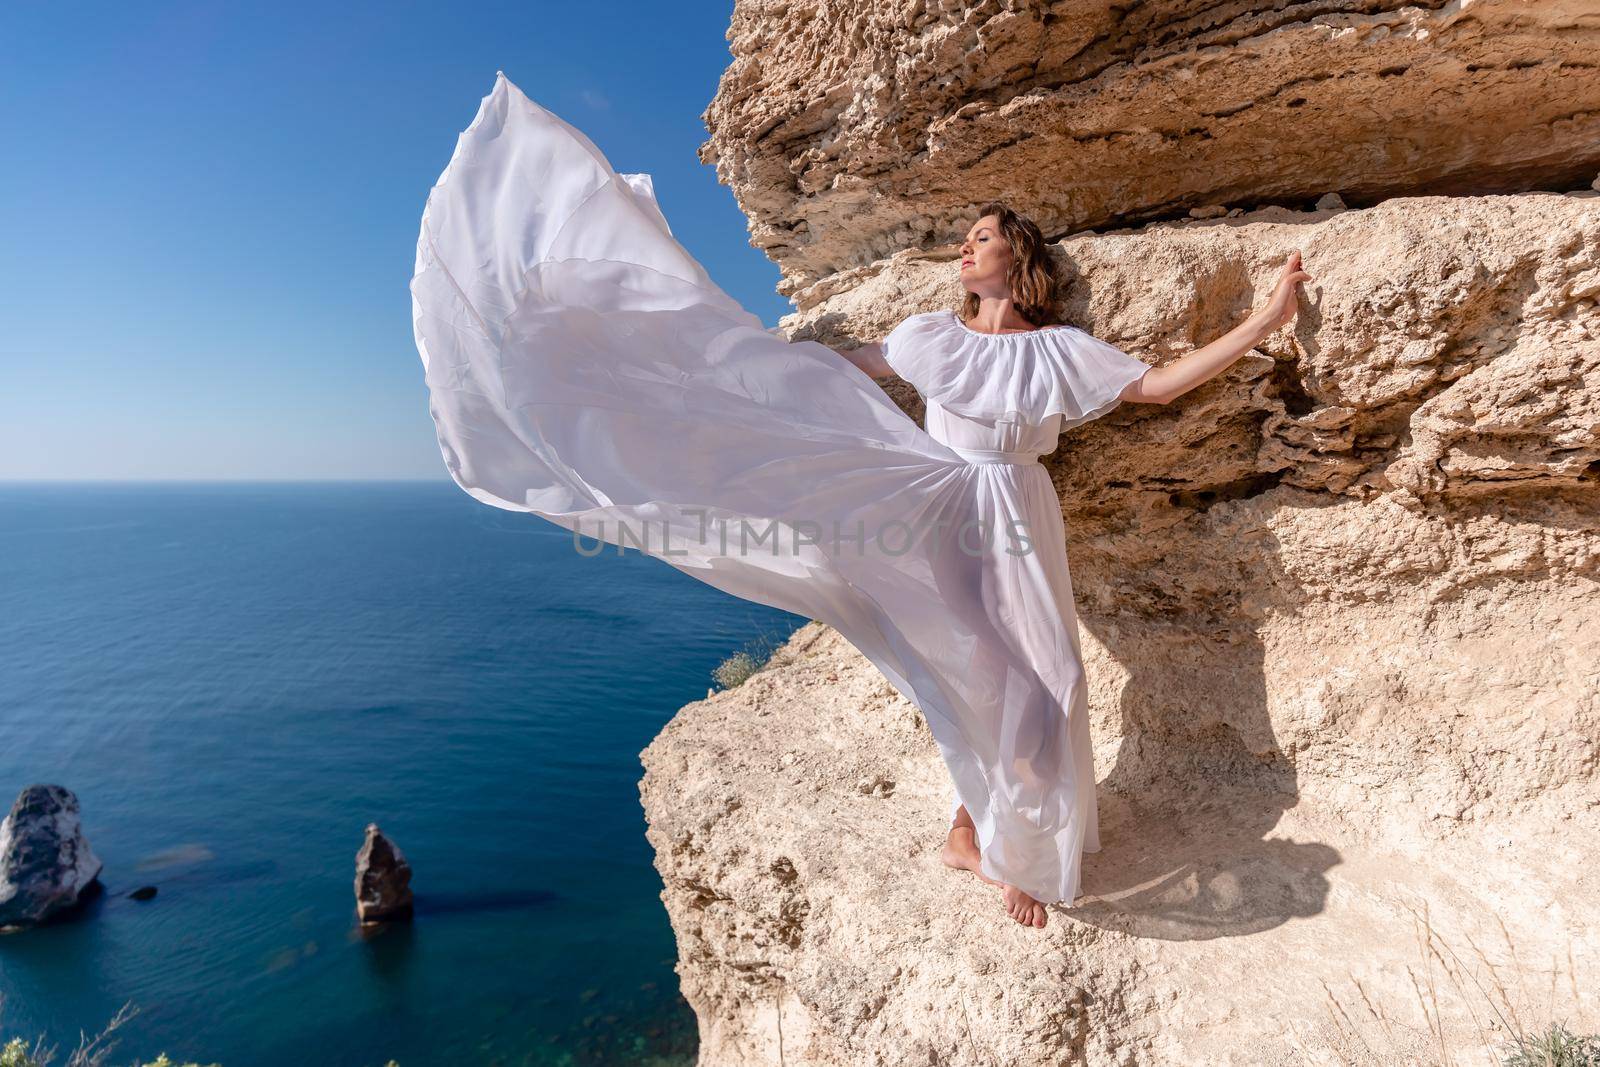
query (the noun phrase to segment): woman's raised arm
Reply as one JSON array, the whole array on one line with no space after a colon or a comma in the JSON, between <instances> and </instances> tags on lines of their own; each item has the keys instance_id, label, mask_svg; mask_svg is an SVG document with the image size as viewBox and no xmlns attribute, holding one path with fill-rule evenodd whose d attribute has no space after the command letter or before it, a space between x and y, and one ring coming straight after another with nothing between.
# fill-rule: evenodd
<instances>
[{"instance_id":1,"label":"woman's raised arm","mask_svg":"<svg viewBox=\"0 0 1600 1067\"><path fill-rule=\"evenodd\" d=\"M1120 398L1126 401L1164 404L1205 382L1223 371L1275 330L1293 320L1298 312L1299 285L1313 277L1301 269L1300 252L1295 250L1282 268L1268 303L1226 334L1168 364L1154 368L1124 390Z\"/></svg>"}]
</instances>

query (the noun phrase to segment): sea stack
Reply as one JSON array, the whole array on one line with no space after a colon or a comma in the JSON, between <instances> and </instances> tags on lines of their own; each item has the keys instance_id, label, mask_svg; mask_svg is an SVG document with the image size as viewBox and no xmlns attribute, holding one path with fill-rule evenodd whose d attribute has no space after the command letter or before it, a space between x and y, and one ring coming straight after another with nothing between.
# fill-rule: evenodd
<instances>
[{"instance_id":1,"label":"sea stack","mask_svg":"<svg viewBox=\"0 0 1600 1067\"><path fill-rule=\"evenodd\" d=\"M34 784L23 789L0 826L0 930L37 925L76 906L96 884L102 865L82 833L79 803L73 792L59 785Z\"/></svg>"},{"instance_id":2,"label":"sea stack","mask_svg":"<svg viewBox=\"0 0 1600 1067\"><path fill-rule=\"evenodd\" d=\"M391 921L409 920L413 913L413 895L410 888L411 868L400 849L384 834L376 823L369 823L366 828L366 837L356 859L356 875L354 883L359 921L365 925Z\"/></svg>"}]
</instances>

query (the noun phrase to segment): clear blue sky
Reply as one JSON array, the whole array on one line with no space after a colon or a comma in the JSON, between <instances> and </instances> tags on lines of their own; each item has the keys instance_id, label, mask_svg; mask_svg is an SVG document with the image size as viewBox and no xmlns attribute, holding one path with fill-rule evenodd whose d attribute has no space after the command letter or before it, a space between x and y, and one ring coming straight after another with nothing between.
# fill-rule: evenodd
<instances>
[{"instance_id":1,"label":"clear blue sky","mask_svg":"<svg viewBox=\"0 0 1600 1067\"><path fill-rule=\"evenodd\" d=\"M724 36L733 1L581 3L521 0L503 4L9 4L0 9L6 63L0 67L0 134L6 147L0 173L0 397L0 479L446 478L411 331L409 281L425 197L500 69L530 96L586 132L621 171L649 171L675 234L730 293L771 326L790 307L775 291L778 270L751 246L734 198L694 153L707 136L700 118L730 57Z\"/></svg>"}]
</instances>

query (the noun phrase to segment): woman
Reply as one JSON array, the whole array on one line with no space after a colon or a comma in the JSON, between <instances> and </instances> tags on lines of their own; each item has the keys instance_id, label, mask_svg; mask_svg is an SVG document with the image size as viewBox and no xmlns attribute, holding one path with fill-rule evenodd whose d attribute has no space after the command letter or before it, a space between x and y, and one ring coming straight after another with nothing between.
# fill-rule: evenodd
<instances>
[{"instance_id":1,"label":"woman","mask_svg":"<svg viewBox=\"0 0 1600 1067\"><path fill-rule=\"evenodd\" d=\"M911 315L881 342L841 354L816 342L785 343L721 291L673 237L645 175L619 175L583 134L529 100L500 74L427 200L411 286L415 333L445 466L463 490L489 505L536 514L585 537L637 548L725 592L831 624L922 711L956 787L946 861L1001 886L1008 916L1042 928L1048 902L1072 903L1079 890L1082 852L1099 849L1083 681L1059 504L1039 459L1062 429L1100 415L1123 399L1162 403L1216 374L1294 312L1297 285L1307 277L1292 256L1267 307L1218 341L1155 370L1070 326L1048 328L1053 279L1038 229L1000 208L983 212L961 248L965 311ZM928 400L927 430L914 424L871 379L892 372L909 379Z\"/></svg>"},{"instance_id":2,"label":"woman","mask_svg":"<svg viewBox=\"0 0 1600 1067\"><path fill-rule=\"evenodd\" d=\"M1221 338L1162 367L1152 369L1072 327L1055 327L1059 277L1039 227L1001 203L983 206L960 247L960 280L965 291L960 310L911 317L891 332L892 351L881 341L838 353L875 378L890 377L900 368L924 396L929 433L953 447L990 444L1003 451L1052 452L1061 427L1087 421L1122 401L1163 404L1216 375L1297 313L1298 286L1308 278L1295 252L1289 258L1265 307ZM1038 580L1053 592L1061 631L1035 637L1034 645L1067 644L1067 678L1058 688L1066 715L1084 824L1083 852L1099 851L1092 753L1071 584L1063 540L1055 527L1061 508L1043 466L1035 462L986 467L991 476L1011 480L1011 492L1040 517L1039 528L1048 531L1037 547L1042 563ZM1026 891L985 874L975 820L959 799L940 859L1000 886L1008 914L1027 925L1045 926L1045 908ZM1095 381L1057 397L1008 393L1006 383L1050 381L1055 375L1043 366L1009 367L1007 361L1046 364L1057 357L1066 366L1057 373L1064 382L1076 369L1095 367ZM1014 346L1020 342L1046 349L1019 356ZM1090 398L1074 413L1070 396Z\"/></svg>"}]
</instances>

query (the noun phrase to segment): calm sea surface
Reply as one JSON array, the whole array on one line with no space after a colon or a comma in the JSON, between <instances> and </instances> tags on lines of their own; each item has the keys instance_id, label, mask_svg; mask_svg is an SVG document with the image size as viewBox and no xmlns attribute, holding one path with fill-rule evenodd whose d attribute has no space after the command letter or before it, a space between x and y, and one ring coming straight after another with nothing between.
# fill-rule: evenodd
<instances>
[{"instance_id":1,"label":"calm sea surface","mask_svg":"<svg viewBox=\"0 0 1600 1067\"><path fill-rule=\"evenodd\" d=\"M567 532L534 516L495 510L448 483L0 485L0 812L30 783L59 783L76 793L107 892L77 919L0 938L0 1036L49 1037L63 1062L83 1031L94 1035L130 1000L139 1012L119 1029L113 1064L168 1054L231 1067L278 1065L604 1064L690 1061L695 1048L694 1017L678 993L672 941L638 799L639 753L682 704L703 697L718 662L753 641L781 639L805 620L725 595L635 551L581 557ZM369 820L379 823L412 863L416 921L369 938L355 933L353 862ZM159 889L147 903L125 896L143 884Z\"/></svg>"}]
</instances>

